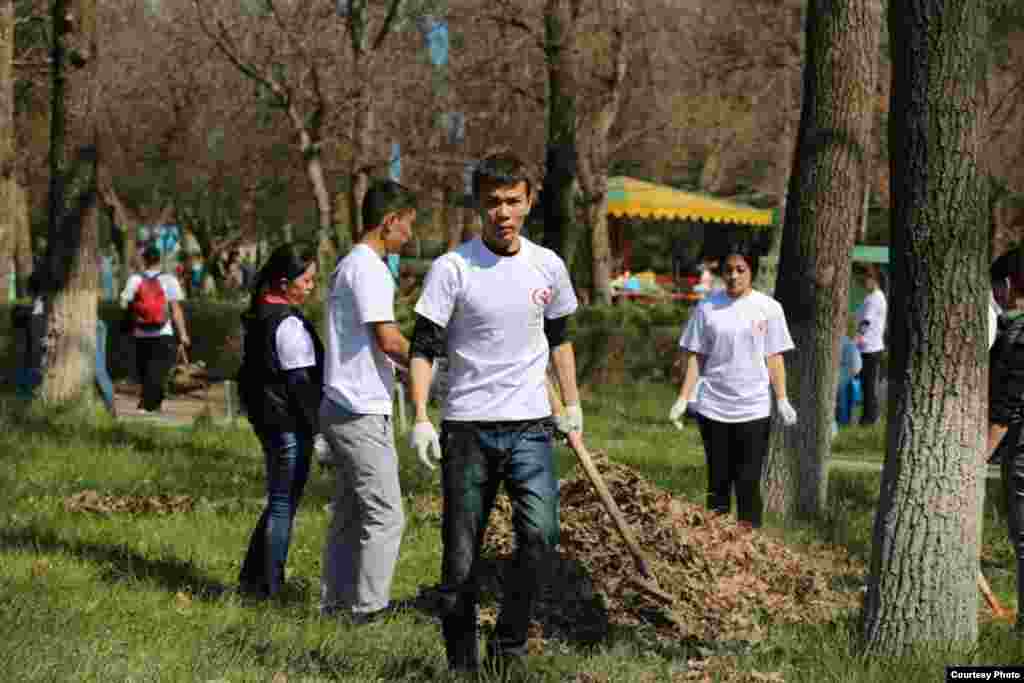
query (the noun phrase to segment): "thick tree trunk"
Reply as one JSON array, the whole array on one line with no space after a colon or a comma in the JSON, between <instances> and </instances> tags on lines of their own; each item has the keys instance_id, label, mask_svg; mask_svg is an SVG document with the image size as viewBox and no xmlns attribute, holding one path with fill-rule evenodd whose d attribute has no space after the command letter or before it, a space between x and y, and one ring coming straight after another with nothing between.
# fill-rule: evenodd
<instances>
[{"instance_id":1,"label":"thick tree trunk","mask_svg":"<svg viewBox=\"0 0 1024 683\"><path fill-rule=\"evenodd\" d=\"M891 242L894 314L890 316L889 419L886 451L863 617L862 642L869 653L901 654L919 648L970 646L977 640L978 494L978 464L986 429L987 205L980 170L979 79L984 77L982 56L985 45L985 3L981 0L893 0L888 7L894 70L889 134L893 205Z\"/></svg>"},{"instance_id":2,"label":"thick tree trunk","mask_svg":"<svg viewBox=\"0 0 1024 683\"><path fill-rule=\"evenodd\" d=\"M12 212L12 223L14 231L14 260L18 283L19 295L24 295L27 290L27 281L35 266L30 225L29 202L26 189L16 181L11 184L12 195L10 204Z\"/></svg>"},{"instance_id":3,"label":"thick tree trunk","mask_svg":"<svg viewBox=\"0 0 1024 683\"><path fill-rule=\"evenodd\" d=\"M14 85L13 65L15 13L13 0L1 0L0 5L0 272L4 277L0 281L0 291L3 295L2 301L6 301L9 275L18 271L15 264L17 223L15 212L15 192Z\"/></svg>"},{"instance_id":4,"label":"thick tree trunk","mask_svg":"<svg viewBox=\"0 0 1024 683\"><path fill-rule=\"evenodd\" d=\"M784 428L776 424L770 456L765 469L765 497L768 508L787 517L814 519L824 510L827 490L827 467L835 405L839 334L846 326L850 269L849 260L857 227L861 224L877 73L881 19L870 0L810 1L806 32L807 55L804 71L803 103L794 171L791 176L775 297L782 303L797 351L786 356L788 393L801 418L795 427Z\"/></svg>"},{"instance_id":5,"label":"thick tree trunk","mask_svg":"<svg viewBox=\"0 0 1024 683\"><path fill-rule=\"evenodd\" d=\"M598 200L592 199L592 203L589 207L589 219L591 234L592 277L593 303L598 304L612 304L611 277L611 253L607 209L608 205L607 194L607 176L602 176L605 187Z\"/></svg>"},{"instance_id":6,"label":"thick tree trunk","mask_svg":"<svg viewBox=\"0 0 1024 683\"><path fill-rule=\"evenodd\" d=\"M541 196L544 221L544 244L561 255L571 273L580 229L576 217L576 163L577 159L576 138L577 117L576 90L577 51L574 19L569 0L547 0L545 12L545 49L548 79L546 155L543 188Z\"/></svg>"},{"instance_id":7,"label":"thick tree trunk","mask_svg":"<svg viewBox=\"0 0 1024 683\"><path fill-rule=\"evenodd\" d=\"M98 138L94 117L98 96L98 78L96 0L80 0L73 4L76 34L69 36L61 26L64 22L57 19L54 30L51 139L51 173L57 174L58 193L51 193L48 257L51 279L46 283L47 317L47 344L43 382L39 395L46 402L91 401L94 394L97 304L99 296L98 259L98 154L95 143ZM85 66L78 71L81 87L74 90L82 103L80 124L87 127L94 144L80 149L72 168L61 168L62 152L56 152L56 145L63 145L65 124L64 57L69 46L85 60ZM54 18L62 19L69 9L63 0L54 0Z\"/></svg>"}]
</instances>

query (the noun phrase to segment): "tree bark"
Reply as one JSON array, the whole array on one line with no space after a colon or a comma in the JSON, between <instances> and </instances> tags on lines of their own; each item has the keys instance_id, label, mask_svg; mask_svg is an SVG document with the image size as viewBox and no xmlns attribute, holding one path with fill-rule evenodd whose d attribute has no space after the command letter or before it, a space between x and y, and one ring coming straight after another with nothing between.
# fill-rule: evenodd
<instances>
[{"instance_id":1,"label":"tree bark","mask_svg":"<svg viewBox=\"0 0 1024 683\"><path fill-rule=\"evenodd\" d=\"M0 5L0 272L5 276L18 271L15 262L16 250L17 222L15 212L15 186L14 87L13 59L14 55L15 11L13 0L1 0ZM0 282L0 289L6 298L8 280L6 276Z\"/></svg>"},{"instance_id":2,"label":"tree bark","mask_svg":"<svg viewBox=\"0 0 1024 683\"><path fill-rule=\"evenodd\" d=\"M30 226L29 201L26 190L16 179L10 186L12 191L11 208L13 216L12 223L14 234L14 260L18 283L19 295L24 295L27 291L27 281L35 267L32 239Z\"/></svg>"},{"instance_id":3,"label":"tree bark","mask_svg":"<svg viewBox=\"0 0 1024 683\"><path fill-rule=\"evenodd\" d=\"M808 7L802 112L794 167L790 181L775 297L782 303L797 351L786 357L788 393L801 418L796 426L783 428L777 423L765 472L766 507L788 518L816 519L825 508L827 489L827 466L835 407L839 336L846 326L851 253L857 228L863 220L863 189L866 183L879 56L881 17L870 0L811 1Z\"/></svg>"},{"instance_id":4,"label":"tree bark","mask_svg":"<svg viewBox=\"0 0 1024 683\"><path fill-rule=\"evenodd\" d=\"M51 203L47 261L51 277L46 284L47 322L47 343L43 380L38 396L45 402L93 401L94 393L97 304L99 297L98 259L98 151L95 144L98 138L95 116L98 94L97 23L96 0L79 0L70 6L63 0L54 0L53 8L51 155ZM77 73L82 87L75 89L83 104L81 122L88 127L93 144L80 149L71 168L62 168L65 120L64 60L70 48L84 64ZM65 31L64 16L73 17L73 35Z\"/></svg>"},{"instance_id":5,"label":"tree bark","mask_svg":"<svg viewBox=\"0 0 1024 683\"><path fill-rule=\"evenodd\" d=\"M572 274L576 243L581 229L576 220L576 192L575 187L577 155L576 140L577 118L576 87L577 69L577 54L575 20L570 0L547 0L545 11L545 52L548 78L547 129L545 172L541 197L544 222L544 245L554 250L561 256Z\"/></svg>"},{"instance_id":6,"label":"tree bark","mask_svg":"<svg viewBox=\"0 0 1024 683\"><path fill-rule=\"evenodd\" d=\"M319 126L313 127L305 125L302 117L293 104L288 111L289 117L297 130L306 173L315 197L318 213L318 249L321 254L326 254L336 246L337 239L334 230L333 207L326 183L321 156L321 144Z\"/></svg>"},{"instance_id":7,"label":"tree bark","mask_svg":"<svg viewBox=\"0 0 1024 683\"><path fill-rule=\"evenodd\" d=\"M900 654L923 648L970 646L977 641L978 494L979 466L986 428L987 205L980 163L979 80L984 77L983 58L987 30L984 0L893 0L888 7L894 70L889 130L893 206L891 229L892 300L900 311L890 317L889 423L862 628L862 644L869 653Z\"/></svg>"}]
</instances>

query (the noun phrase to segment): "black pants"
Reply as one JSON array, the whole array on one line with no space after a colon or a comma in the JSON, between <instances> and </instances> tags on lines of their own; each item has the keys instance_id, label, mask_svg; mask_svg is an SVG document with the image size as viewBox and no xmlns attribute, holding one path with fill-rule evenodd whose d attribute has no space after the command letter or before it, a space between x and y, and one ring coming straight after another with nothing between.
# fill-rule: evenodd
<instances>
[{"instance_id":1,"label":"black pants","mask_svg":"<svg viewBox=\"0 0 1024 683\"><path fill-rule=\"evenodd\" d=\"M882 352L874 352L872 353L862 353L863 365L861 375L861 381L863 393L863 413L860 421L860 425L870 425L876 423L879 417L878 382L878 372Z\"/></svg>"},{"instance_id":2,"label":"black pants","mask_svg":"<svg viewBox=\"0 0 1024 683\"><path fill-rule=\"evenodd\" d=\"M175 362L176 347L173 336L162 335L158 337L135 337L136 368L139 381L142 386L142 399L141 406L144 410L153 411L160 409L165 396L164 385L169 371Z\"/></svg>"},{"instance_id":3,"label":"black pants","mask_svg":"<svg viewBox=\"0 0 1024 683\"><path fill-rule=\"evenodd\" d=\"M708 474L708 508L723 515L730 512L732 488L736 488L737 518L758 529L762 524L761 476L770 430L770 418L737 423L719 422L700 415L699 426L705 451Z\"/></svg>"},{"instance_id":4,"label":"black pants","mask_svg":"<svg viewBox=\"0 0 1024 683\"><path fill-rule=\"evenodd\" d=\"M1007 516L1009 538L1016 562L1018 599L1018 605L1024 606L1024 441L1024 423L1012 424L1001 442L995 459L1000 462L1003 493ZM1024 623L1024 617L1018 617L1018 625Z\"/></svg>"}]
</instances>

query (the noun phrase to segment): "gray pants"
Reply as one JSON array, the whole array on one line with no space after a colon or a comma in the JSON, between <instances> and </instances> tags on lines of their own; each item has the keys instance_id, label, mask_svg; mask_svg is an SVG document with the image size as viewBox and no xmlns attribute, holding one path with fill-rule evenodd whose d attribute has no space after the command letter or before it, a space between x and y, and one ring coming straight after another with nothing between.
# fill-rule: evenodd
<instances>
[{"instance_id":1,"label":"gray pants","mask_svg":"<svg viewBox=\"0 0 1024 683\"><path fill-rule=\"evenodd\" d=\"M390 589L405 523L398 474L398 459L394 443L393 424L390 416L352 414L326 398L321 405L321 429L336 459L336 483L333 504L333 518L327 534L322 557L321 609L326 612L341 610L359 614L375 612L388 606Z\"/></svg>"}]
</instances>

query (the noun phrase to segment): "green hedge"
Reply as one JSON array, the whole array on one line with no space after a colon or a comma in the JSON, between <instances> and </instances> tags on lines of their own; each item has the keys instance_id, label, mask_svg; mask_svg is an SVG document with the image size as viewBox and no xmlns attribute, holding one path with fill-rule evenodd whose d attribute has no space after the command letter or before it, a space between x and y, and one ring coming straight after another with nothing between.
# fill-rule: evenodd
<instances>
[{"instance_id":1,"label":"green hedge","mask_svg":"<svg viewBox=\"0 0 1024 683\"><path fill-rule=\"evenodd\" d=\"M676 348L681 328L689 315L690 307L684 304L651 304L623 303L615 306L590 306L582 308L573 318L570 330L576 351L578 371L582 383L593 383L666 379L676 356ZM183 306L193 346L191 360L205 362L213 377L231 377L236 373L240 362L238 344L243 304L205 301L187 301ZM108 327L108 367L114 380L134 377L134 346L129 337L119 334L119 323L122 313L113 303L102 303L98 312ZM11 305L0 305L0 372L10 378L19 361L10 320ZM407 336L411 334L414 317L411 301L398 301L396 313L400 327ZM318 328L323 331L323 307L319 303L306 306L306 313Z\"/></svg>"}]
</instances>

